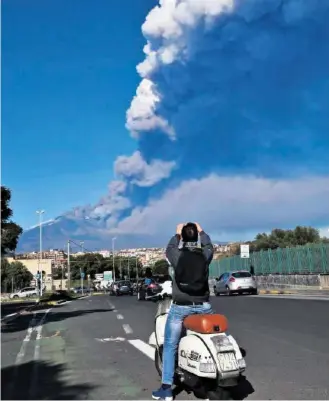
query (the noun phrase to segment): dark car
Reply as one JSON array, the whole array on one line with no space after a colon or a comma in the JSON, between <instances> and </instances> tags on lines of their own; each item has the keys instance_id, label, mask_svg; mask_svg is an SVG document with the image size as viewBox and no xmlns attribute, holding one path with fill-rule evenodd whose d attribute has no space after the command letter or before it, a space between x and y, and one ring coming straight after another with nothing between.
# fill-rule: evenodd
<instances>
[{"instance_id":1,"label":"dark car","mask_svg":"<svg viewBox=\"0 0 329 401\"><path fill-rule=\"evenodd\" d=\"M133 295L133 288L130 282L131 281L124 280L120 280L122 281L117 281L112 283L109 289L110 296L111 295L117 295L115 296L124 295Z\"/></svg>"},{"instance_id":2,"label":"dark car","mask_svg":"<svg viewBox=\"0 0 329 401\"><path fill-rule=\"evenodd\" d=\"M160 293L162 290L162 286L153 279L149 279L152 281L148 284L145 284L145 278L140 284L137 291L137 298L139 301L151 299L156 298L155 296Z\"/></svg>"},{"instance_id":3,"label":"dark car","mask_svg":"<svg viewBox=\"0 0 329 401\"><path fill-rule=\"evenodd\" d=\"M84 294L89 292L89 288L84 286L85 287L78 286L80 287L75 287L73 290L74 293L76 294L80 294L84 293Z\"/></svg>"}]
</instances>

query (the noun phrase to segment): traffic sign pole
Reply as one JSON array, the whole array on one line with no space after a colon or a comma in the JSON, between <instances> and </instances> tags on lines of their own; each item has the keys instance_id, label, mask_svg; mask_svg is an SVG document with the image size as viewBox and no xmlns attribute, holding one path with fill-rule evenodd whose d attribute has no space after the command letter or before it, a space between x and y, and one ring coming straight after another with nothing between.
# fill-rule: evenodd
<instances>
[{"instance_id":1,"label":"traffic sign pole","mask_svg":"<svg viewBox=\"0 0 329 401\"><path fill-rule=\"evenodd\" d=\"M247 244L241 244L240 247L240 257L243 258L248 258L250 257L249 250L249 245Z\"/></svg>"},{"instance_id":2,"label":"traffic sign pole","mask_svg":"<svg viewBox=\"0 0 329 401\"><path fill-rule=\"evenodd\" d=\"M81 286L82 296L84 293L83 286L84 276L85 276L84 272L82 272L81 268L80 270L81 282Z\"/></svg>"}]
</instances>

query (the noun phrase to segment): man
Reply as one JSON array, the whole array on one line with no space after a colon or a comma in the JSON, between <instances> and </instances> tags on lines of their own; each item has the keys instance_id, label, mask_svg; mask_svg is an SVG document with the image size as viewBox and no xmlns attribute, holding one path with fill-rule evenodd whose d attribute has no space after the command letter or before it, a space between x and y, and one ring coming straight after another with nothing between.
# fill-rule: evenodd
<instances>
[{"instance_id":1,"label":"man","mask_svg":"<svg viewBox=\"0 0 329 401\"><path fill-rule=\"evenodd\" d=\"M172 288L172 304L166 321L163 355L163 361L162 384L159 390L154 391L152 394L153 399L159 400L172 401L173 397L172 390L175 368L176 353L183 326L183 322L186 317L193 314L211 314L212 310L209 301L209 295L210 295L208 282L209 270L209 265L213 257L213 247L210 238L203 230L198 223L178 224L175 235L170 240L166 250L166 256L174 270L174 274ZM200 238L201 248L198 245L198 237ZM181 239L183 244L181 249L179 246Z\"/></svg>"}]
</instances>

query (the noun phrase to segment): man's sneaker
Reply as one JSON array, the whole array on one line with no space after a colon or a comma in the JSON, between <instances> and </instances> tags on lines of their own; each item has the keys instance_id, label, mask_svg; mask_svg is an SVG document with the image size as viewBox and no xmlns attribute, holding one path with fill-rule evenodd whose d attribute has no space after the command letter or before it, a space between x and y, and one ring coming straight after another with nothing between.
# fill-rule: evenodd
<instances>
[{"instance_id":1,"label":"man's sneaker","mask_svg":"<svg viewBox=\"0 0 329 401\"><path fill-rule=\"evenodd\" d=\"M163 387L159 387L161 388L157 390L152 392L152 398L155 400L159 400L172 401L173 399L173 393L171 388L165 389Z\"/></svg>"}]
</instances>

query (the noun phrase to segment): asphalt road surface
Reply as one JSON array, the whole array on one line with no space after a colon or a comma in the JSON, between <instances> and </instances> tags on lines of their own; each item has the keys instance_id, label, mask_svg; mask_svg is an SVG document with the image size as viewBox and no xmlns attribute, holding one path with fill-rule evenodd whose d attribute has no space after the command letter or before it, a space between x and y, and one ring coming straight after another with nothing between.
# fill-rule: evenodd
<instances>
[{"instance_id":1,"label":"asphalt road surface","mask_svg":"<svg viewBox=\"0 0 329 401\"><path fill-rule=\"evenodd\" d=\"M2 399L123 399L151 399L151 391L159 386L160 381L154 366L152 350L146 343L152 330L156 305L150 302L138 302L135 296L115 297L101 295L89 297L21 316L2 327L1 361L2 365ZM247 369L246 374L247 380L245 388L241 390L240 399L299 399L310 400L329 399L329 301L308 299L308 300L273 297L211 297L215 311L225 314L229 320L231 333L246 352ZM181 392L176 399L194 399L193 395Z\"/></svg>"},{"instance_id":2,"label":"asphalt road surface","mask_svg":"<svg viewBox=\"0 0 329 401\"><path fill-rule=\"evenodd\" d=\"M27 301L17 302L5 302L1 304L1 318L10 314L16 313L30 306L36 305L34 304L37 302L28 300Z\"/></svg>"}]
</instances>

